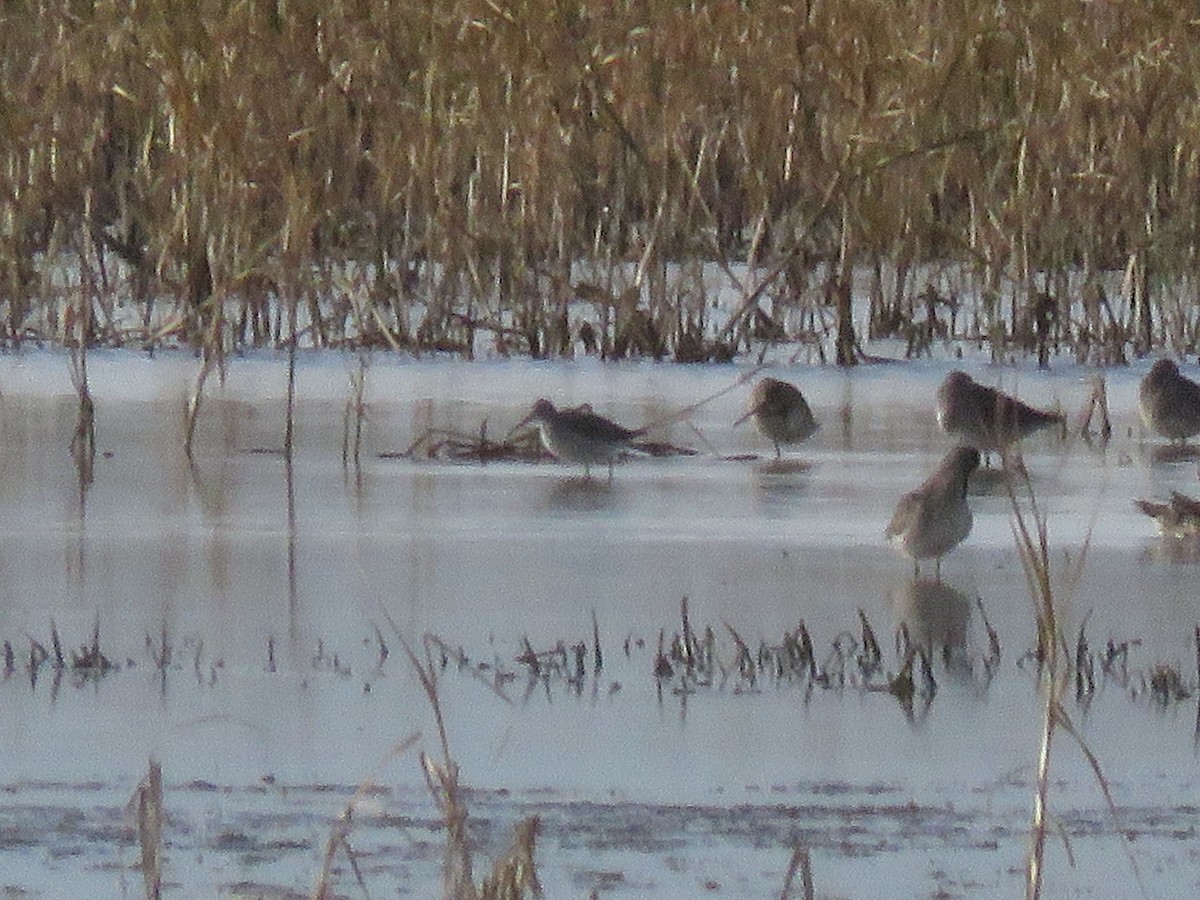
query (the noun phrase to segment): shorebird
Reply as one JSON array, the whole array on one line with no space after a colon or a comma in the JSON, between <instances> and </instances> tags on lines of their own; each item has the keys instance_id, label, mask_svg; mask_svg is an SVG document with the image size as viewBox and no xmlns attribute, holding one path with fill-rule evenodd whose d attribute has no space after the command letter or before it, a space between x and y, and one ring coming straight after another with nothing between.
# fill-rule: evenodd
<instances>
[{"instance_id":1,"label":"shorebird","mask_svg":"<svg viewBox=\"0 0 1200 900\"><path fill-rule=\"evenodd\" d=\"M751 393L749 410L734 423L734 428L752 416L760 432L773 442L777 459L781 458L781 445L799 443L811 436L819 427L802 393L792 384L768 377L758 382Z\"/></svg>"},{"instance_id":2,"label":"shorebird","mask_svg":"<svg viewBox=\"0 0 1200 900\"><path fill-rule=\"evenodd\" d=\"M914 560L914 579L919 573L919 560L935 558L935 577L940 579L940 559L968 536L972 526L972 515L966 499L968 478L980 463L980 452L972 446L958 446L951 450L923 484L900 499L884 534L894 546Z\"/></svg>"},{"instance_id":3,"label":"shorebird","mask_svg":"<svg viewBox=\"0 0 1200 900\"><path fill-rule=\"evenodd\" d=\"M1013 443L1037 430L1054 425L1061 425L1065 420L1062 414L1037 409L994 389L978 383L963 371L953 371L944 379L937 392L937 420L942 429L985 454L994 451L1003 452Z\"/></svg>"},{"instance_id":4,"label":"shorebird","mask_svg":"<svg viewBox=\"0 0 1200 900\"><path fill-rule=\"evenodd\" d=\"M1169 359L1158 359L1139 385L1139 405L1141 417L1148 427L1175 442L1181 443L1200 432L1200 385L1181 374L1176 363Z\"/></svg>"},{"instance_id":5,"label":"shorebird","mask_svg":"<svg viewBox=\"0 0 1200 900\"><path fill-rule=\"evenodd\" d=\"M1135 506L1145 514L1155 519L1162 534L1169 537L1184 538L1195 538L1200 536L1200 501L1173 490L1168 502L1163 503L1141 499L1134 499Z\"/></svg>"},{"instance_id":6,"label":"shorebird","mask_svg":"<svg viewBox=\"0 0 1200 900\"><path fill-rule=\"evenodd\" d=\"M551 401L543 398L537 401L530 412L516 427L537 423L542 443L551 454L560 460L581 463L585 466L585 476L590 477L591 464L607 463L610 481L612 481L614 460L629 449L632 441L643 434L644 430L629 430L610 420L591 412L589 408L557 409Z\"/></svg>"}]
</instances>

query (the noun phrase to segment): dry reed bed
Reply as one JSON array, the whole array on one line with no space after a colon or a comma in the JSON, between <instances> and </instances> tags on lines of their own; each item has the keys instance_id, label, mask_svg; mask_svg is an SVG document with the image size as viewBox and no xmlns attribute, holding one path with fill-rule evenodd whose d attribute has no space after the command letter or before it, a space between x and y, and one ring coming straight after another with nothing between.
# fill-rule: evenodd
<instances>
[{"instance_id":1,"label":"dry reed bed","mask_svg":"<svg viewBox=\"0 0 1200 900\"><path fill-rule=\"evenodd\" d=\"M859 358L862 338L906 336L913 352L949 332L991 342L993 353L1035 352L1042 361L1065 345L1089 361L1117 361L1161 343L1194 350L1200 323L1192 296L1200 231L1200 22L1183 5L1043 0L1020 4L879 0L668 4L475 0L436 3L200 3L178 7L60 2L8 5L0 13L0 285L6 340L51 339L81 345L189 343L217 356L237 347L295 342L472 352L483 333L498 352L567 356L581 344L608 355L722 359L755 340L815 339L843 364ZM701 266L723 267L747 300L729 322L714 323ZM867 272L871 309L866 335L850 314L852 275Z\"/></svg>"}]
</instances>

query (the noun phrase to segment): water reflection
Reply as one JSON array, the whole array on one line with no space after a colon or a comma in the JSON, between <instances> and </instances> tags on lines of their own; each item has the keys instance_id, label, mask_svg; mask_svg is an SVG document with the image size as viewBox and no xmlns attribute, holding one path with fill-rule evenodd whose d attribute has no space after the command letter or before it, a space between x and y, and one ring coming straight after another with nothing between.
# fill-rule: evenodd
<instances>
[{"instance_id":1,"label":"water reflection","mask_svg":"<svg viewBox=\"0 0 1200 900\"><path fill-rule=\"evenodd\" d=\"M781 514L789 514L794 511L794 504L799 497L809 491L809 479L803 476L812 470L813 464L808 461L789 459L782 459L759 464L754 467L754 478L755 500L763 512L769 514L774 518Z\"/></svg>"},{"instance_id":2,"label":"water reflection","mask_svg":"<svg viewBox=\"0 0 1200 900\"><path fill-rule=\"evenodd\" d=\"M299 605L297 585L296 526L296 501L293 460L289 442L288 449L284 456L284 474L286 491L287 551L288 617L289 638L295 643L299 641L298 613Z\"/></svg>"},{"instance_id":3,"label":"water reflection","mask_svg":"<svg viewBox=\"0 0 1200 900\"><path fill-rule=\"evenodd\" d=\"M1152 447L1149 454L1152 461L1159 464L1168 464L1194 462L1200 459L1200 447L1187 443L1182 444L1172 444Z\"/></svg>"},{"instance_id":4,"label":"water reflection","mask_svg":"<svg viewBox=\"0 0 1200 900\"><path fill-rule=\"evenodd\" d=\"M781 458L762 461L753 467L756 475L765 476L785 476L809 472L813 467L813 463L808 460L789 458Z\"/></svg>"},{"instance_id":5,"label":"water reflection","mask_svg":"<svg viewBox=\"0 0 1200 900\"><path fill-rule=\"evenodd\" d=\"M426 727L414 711L420 689L392 635L435 633L470 647L481 673L516 672L510 698L532 689L538 702L506 705L448 659L442 697L466 771L507 791L569 790L571 798L660 797L679 804L743 804L743 785L832 785L814 803L894 806L877 791L935 798L931 810L972 797L989 806L1029 757L1038 720L1026 674L1012 662L1034 631L1004 500L973 503L977 526L956 585L900 578L878 535L893 499L910 485L936 445L914 404L874 408L868 395L837 424L839 392L826 376L827 435L810 463L663 461L622 468L614 485L546 467L383 464L367 446L362 471L343 455L344 423L337 415L302 416L294 459L247 449L279 444L279 400L212 397L190 468L181 448L180 393L124 406L96 390L102 456L87 490L66 451L79 414L73 391L31 404L7 393L0 408L0 498L9 524L0 569L10 599L0 611L0 640L33 654L31 635L53 654L47 623L55 620L68 654L99 621L106 653L135 661L93 691L72 690L72 670L17 663L4 702L3 784L22 785L34 778L127 787L129 771L153 748L180 784L250 784L259 816L263 772L291 784L317 783L326 820L343 803L323 786L356 783L407 730ZM1095 605L1100 632L1144 641L1146 659L1187 658L1195 584L1189 570L1131 566L1153 527L1129 504L1133 493L1183 485L1138 468L1098 485L1106 518L1077 593ZM1116 780L1178 770L1192 762L1191 721L1180 741L1174 719L1142 703L1120 716L1091 715L1084 724ZM712 627L723 649L712 655L712 687L653 678L655 647L685 593L693 598L696 623ZM1093 511L1065 488L1097 482L1092 458L1073 454L1063 464L1074 480L1045 478L1038 495L1056 510L1055 552ZM394 378L416 397L439 386L469 393L488 379L446 375L440 363L431 376L408 364ZM561 649L562 682L528 678L516 655L526 646ZM856 606L868 610L885 651L863 675L865 628L841 633ZM195 821L239 812L244 798L204 789ZM989 661L990 626L974 596L982 591L1009 652L1003 667ZM527 391L540 369L522 383L493 386L464 413ZM887 648L889 616L909 635L912 658ZM1163 740L1134 741L1129 717L1147 718ZM540 753L525 753L512 735L546 735ZM227 878L259 876L259 864L238 859ZM997 852L1019 855L1022 836L1004 833ZM575 648L602 642L605 669ZM379 428L380 440L409 443L406 429ZM1044 473L1052 457L1031 448L1030 470ZM627 765L630 747L655 747L634 770ZM896 726L895 701L923 732ZM899 843L905 866L928 848ZM907 659L911 684L907 696L894 676ZM976 698L995 670L986 710ZM931 758L955 760L952 770L924 765ZM42 701L64 683L57 709ZM993 471L991 489L1004 493L1003 474Z\"/></svg>"},{"instance_id":6,"label":"water reflection","mask_svg":"<svg viewBox=\"0 0 1200 900\"><path fill-rule=\"evenodd\" d=\"M224 460L217 464L217 473L211 477L205 476L194 458L184 458L189 479L191 497L199 508L208 524L207 557L209 564L209 575L217 597L227 599L234 577L233 554L233 537L228 526L231 497L231 485Z\"/></svg>"},{"instance_id":7,"label":"water reflection","mask_svg":"<svg viewBox=\"0 0 1200 900\"><path fill-rule=\"evenodd\" d=\"M911 579L890 593L890 600L894 610L898 628L906 628L911 643L948 658L965 656L969 636L971 613L971 601L965 594L943 582Z\"/></svg>"},{"instance_id":8,"label":"water reflection","mask_svg":"<svg viewBox=\"0 0 1200 900\"><path fill-rule=\"evenodd\" d=\"M616 490L613 484L603 479L585 477L571 477L556 481L549 491L548 502L551 509L574 512L593 512L612 508L616 497Z\"/></svg>"},{"instance_id":9,"label":"water reflection","mask_svg":"<svg viewBox=\"0 0 1200 900\"><path fill-rule=\"evenodd\" d=\"M1194 565L1200 563L1200 535L1160 534L1146 551L1145 556L1150 559L1159 560L1173 564L1188 565Z\"/></svg>"}]
</instances>

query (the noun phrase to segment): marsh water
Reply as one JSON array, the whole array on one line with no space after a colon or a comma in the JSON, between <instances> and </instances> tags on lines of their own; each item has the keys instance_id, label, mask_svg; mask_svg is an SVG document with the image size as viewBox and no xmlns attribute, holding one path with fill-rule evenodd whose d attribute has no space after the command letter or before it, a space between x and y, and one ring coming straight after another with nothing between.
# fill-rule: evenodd
<instances>
[{"instance_id":1,"label":"marsh water","mask_svg":"<svg viewBox=\"0 0 1200 900\"><path fill-rule=\"evenodd\" d=\"M467 796L480 873L522 817L539 815L538 874L548 897L778 897L795 846L809 848L817 897L1007 897L1021 893L1042 710L1033 668L1034 616L1003 481L985 470L971 484L974 529L932 585L882 541L896 499L921 481L952 443L934 424L933 393L950 362L831 368L778 365L770 373L801 385L823 427L782 464L752 427L732 428L750 390L736 366L374 360L366 372L367 415L359 467L343 463L343 418L358 358L323 354L299 360L293 462L282 457L287 369L279 358L232 359L224 385L209 383L191 463L181 452L185 405L198 365L191 357L92 354L88 364L98 432L93 480L83 485L69 449L78 409L63 355L41 352L0 358L0 636L13 650L0 691L0 891L32 897L143 896L130 800L153 758L163 766L167 896L307 896L316 881L334 821L360 789L349 837L358 873L341 853L334 884L342 896L437 896L444 837L416 753L438 751L433 714L400 644L437 636L440 704ZM1067 701L1074 726L1101 766L1115 814L1075 739L1060 730L1053 752L1047 887L1056 896L1168 896L1200 889L1200 779L1195 698L1160 703L1149 689L1152 674L1174 668L1195 688L1200 572L1188 548L1165 542L1130 500L1198 492L1196 460L1165 459L1134 413L1139 366L1107 373L1115 433L1107 448L1050 433L1027 440L1023 455L1048 531L1066 629L1112 663L1086 704ZM539 396L591 406L631 427L668 421L649 436L700 451L694 456L628 459L608 478L552 463L458 461L403 452L430 429L501 439ZM902 666L896 629L952 645L913 704L850 675L827 685L737 677L737 644L775 646L802 621L826 669L861 642L863 617L880 641L884 679ZM980 379L1077 418L1089 395L1088 371L1062 363L1049 372L964 363ZM687 689L654 675L658 645L680 631L684 596L693 630L712 628L723 677ZM568 675L531 678L519 656L565 646ZM71 670L70 660L99 628L98 646L115 667L101 676ZM57 633L67 667L30 666L31 647L52 648ZM587 647L580 679L574 678L574 644ZM712 396L683 420L677 411Z\"/></svg>"}]
</instances>

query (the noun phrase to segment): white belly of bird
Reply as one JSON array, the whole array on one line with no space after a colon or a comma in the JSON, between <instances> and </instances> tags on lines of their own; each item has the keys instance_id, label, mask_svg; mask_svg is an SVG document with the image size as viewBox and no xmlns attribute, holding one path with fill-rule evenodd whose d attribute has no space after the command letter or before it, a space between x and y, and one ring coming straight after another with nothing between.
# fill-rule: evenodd
<instances>
[{"instance_id":1,"label":"white belly of bird","mask_svg":"<svg viewBox=\"0 0 1200 900\"><path fill-rule=\"evenodd\" d=\"M915 559L939 558L954 548L966 538L972 528L972 514L966 503L955 504L940 515L923 517L913 526L895 537L904 553Z\"/></svg>"}]
</instances>

